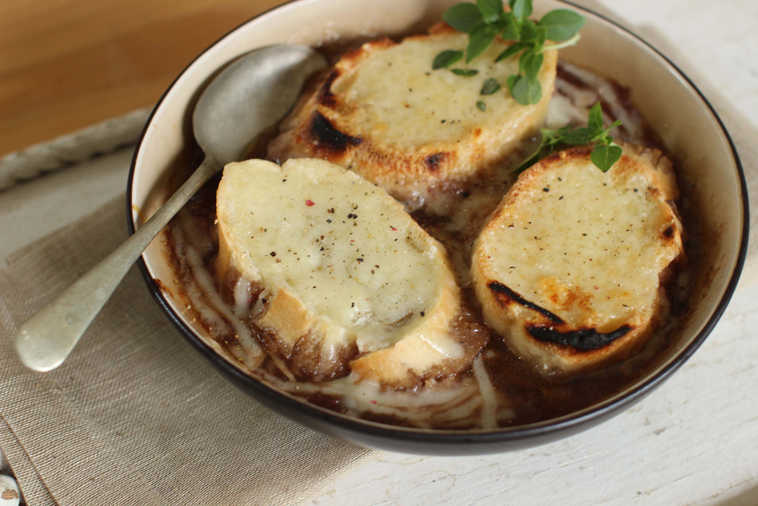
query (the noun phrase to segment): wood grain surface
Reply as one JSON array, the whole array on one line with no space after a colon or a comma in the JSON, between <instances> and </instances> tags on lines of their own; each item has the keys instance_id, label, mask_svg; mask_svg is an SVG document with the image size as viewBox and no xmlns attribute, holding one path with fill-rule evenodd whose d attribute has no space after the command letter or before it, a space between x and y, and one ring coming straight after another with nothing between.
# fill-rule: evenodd
<instances>
[{"instance_id":1,"label":"wood grain surface","mask_svg":"<svg viewBox=\"0 0 758 506\"><path fill-rule=\"evenodd\" d=\"M152 105L183 68L202 50L237 25L284 0L184 0L180 2L161 0L47 0L39 3L26 0L1 0L0 5L0 156L5 154L138 108Z\"/></svg>"}]
</instances>

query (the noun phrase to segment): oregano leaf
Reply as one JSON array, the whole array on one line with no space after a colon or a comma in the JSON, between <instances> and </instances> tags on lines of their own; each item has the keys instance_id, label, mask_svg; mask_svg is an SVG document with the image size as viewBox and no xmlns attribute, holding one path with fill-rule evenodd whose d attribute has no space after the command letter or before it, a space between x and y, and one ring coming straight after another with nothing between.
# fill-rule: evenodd
<instances>
[{"instance_id":1,"label":"oregano leaf","mask_svg":"<svg viewBox=\"0 0 758 506\"><path fill-rule=\"evenodd\" d=\"M466 61L467 63L471 61L483 52L490 45L496 34L496 30L490 25L483 25L472 32L469 36L469 41L466 50Z\"/></svg>"},{"instance_id":2,"label":"oregano leaf","mask_svg":"<svg viewBox=\"0 0 758 506\"><path fill-rule=\"evenodd\" d=\"M590 110L588 116L588 128L591 130L601 131L603 124L603 117L601 105L599 102L593 105Z\"/></svg>"},{"instance_id":3,"label":"oregano leaf","mask_svg":"<svg viewBox=\"0 0 758 506\"><path fill-rule=\"evenodd\" d=\"M518 24L514 16L511 12L507 12L502 22L503 26L500 33L501 37L505 40L511 40L516 41L520 39L520 29Z\"/></svg>"},{"instance_id":4,"label":"oregano leaf","mask_svg":"<svg viewBox=\"0 0 758 506\"><path fill-rule=\"evenodd\" d=\"M538 74L543 62L543 55L540 53L536 53L532 50L526 50L521 56L519 60L519 71L525 75L530 79L536 80Z\"/></svg>"},{"instance_id":5,"label":"oregano leaf","mask_svg":"<svg viewBox=\"0 0 758 506\"><path fill-rule=\"evenodd\" d=\"M542 91L540 82L536 78L526 77L527 85L527 91L529 99L529 104L537 104L541 100L542 96Z\"/></svg>"},{"instance_id":6,"label":"oregano leaf","mask_svg":"<svg viewBox=\"0 0 758 506\"><path fill-rule=\"evenodd\" d=\"M463 51L457 50L446 50L439 53L434 59L432 65L433 70L447 67L460 60L463 56Z\"/></svg>"},{"instance_id":7,"label":"oregano leaf","mask_svg":"<svg viewBox=\"0 0 758 506\"><path fill-rule=\"evenodd\" d=\"M538 103L542 95L540 83L535 79L531 79L525 76L519 75L514 82L511 90L511 94L517 102L523 105L529 105Z\"/></svg>"},{"instance_id":8,"label":"oregano leaf","mask_svg":"<svg viewBox=\"0 0 758 506\"><path fill-rule=\"evenodd\" d=\"M495 61L498 62L502 60L510 57L527 47L525 44L519 43L515 43L510 46L503 51L496 57Z\"/></svg>"},{"instance_id":9,"label":"oregano leaf","mask_svg":"<svg viewBox=\"0 0 758 506\"><path fill-rule=\"evenodd\" d=\"M517 80L518 80L520 76L518 74L514 74L507 77L506 81L506 85L510 92L512 96L513 94L513 89Z\"/></svg>"},{"instance_id":10,"label":"oregano leaf","mask_svg":"<svg viewBox=\"0 0 758 506\"><path fill-rule=\"evenodd\" d=\"M443 20L449 25L460 32L470 33L485 23L479 9L476 5L469 3L459 3L446 10L443 15Z\"/></svg>"},{"instance_id":11,"label":"oregano leaf","mask_svg":"<svg viewBox=\"0 0 758 506\"><path fill-rule=\"evenodd\" d=\"M504 12L502 0L477 0L477 6L482 16L484 23L489 24L495 23L503 16Z\"/></svg>"},{"instance_id":12,"label":"oregano leaf","mask_svg":"<svg viewBox=\"0 0 758 506\"><path fill-rule=\"evenodd\" d=\"M560 141L564 144L571 146L590 144L597 133L590 128L580 127L581 128L569 129L561 131Z\"/></svg>"},{"instance_id":13,"label":"oregano leaf","mask_svg":"<svg viewBox=\"0 0 758 506\"><path fill-rule=\"evenodd\" d=\"M487 78L484 82L480 91L480 95L491 95L498 91L501 87L500 83L494 78Z\"/></svg>"},{"instance_id":14,"label":"oregano leaf","mask_svg":"<svg viewBox=\"0 0 758 506\"><path fill-rule=\"evenodd\" d=\"M561 42L567 40L576 35L585 23L585 18L579 14L573 11L565 9L557 9L549 12L539 20L538 25L546 29L546 38L556 42Z\"/></svg>"},{"instance_id":15,"label":"oregano leaf","mask_svg":"<svg viewBox=\"0 0 758 506\"><path fill-rule=\"evenodd\" d=\"M614 143L609 134L610 130L620 125L620 121L616 120L607 128L602 128L602 111L600 103L595 103L588 113L588 127L572 127L568 126L556 129L541 129L540 142L536 150L519 165L515 170L521 172L540 159L555 151L566 147L580 145L592 145L593 149L590 155L591 160L601 171L606 172L617 162L622 155L622 148ZM514 84L514 89L518 89L523 78L519 78L519 82Z\"/></svg>"},{"instance_id":16,"label":"oregano leaf","mask_svg":"<svg viewBox=\"0 0 758 506\"><path fill-rule=\"evenodd\" d=\"M602 172L606 172L619 160L622 155L622 148L617 145L607 145L602 144L595 146L590 156L592 161Z\"/></svg>"},{"instance_id":17,"label":"oregano leaf","mask_svg":"<svg viewBox=\"0 0 758 506\"><path fill-rule=\"evenodd\" d=\"M536 42L538 36L536 24L530 20L525 20L521 25L521 41L530 44Z\"/></svg>"},{"instance_id":18,"label":"oregano leaf","mask_svg":"<svg viewBox=\"0 0 758 506\"><path fill-rule=\"evenodd\" d=\"M545 28L538 25L536 25L536 34L534 43L536 48L538 48L539 52L542 52L542 50L546 41L546 34L547 32Z\"/></svg>"},{"instance_id":19,"label":"oregano leaf","mask_svg":"<svg viewBox=\"0 0 758 506\"><path fill-rule=\"evenodd\" d=\"M503 0L476 0L476 4L470 3L459 3L447 9L442 18L453 28L468 34L468 43L464 53L466 63L470 62L483 53L492 43L498 33L505 40L514 42L496 56L495 61L498 62L520 53L519 62L519 73L507 77L505 83L516 101L525 105L538 103L542 97L542 90L538 75L544 61L545 42L549 38L560 42L546 49L558 49L575 44L579 39L577 32L584 23L584 18L575 12L564 9L553 10L537 22L528 18L533 12L533 0L508 0L509 12L503 9ZM436 55L433 64L434 69L448 67L460 59L460 54L451 49ZM470 76L476 73L470 69L452 69L457 75ZM592 141L599 141L596 136Z\"/></svg>"},{"instance_id":20,"label":"oregano leaf","mask_svg":"<svg viewBox=\"0 0 758 506\"><path fill-rule=\"evenodd\" d=\"M465 77L470 77L475 75L478 74L478 70L474 69L455 68L450 71L457 75Z\"/></svg>"},{"instance_id":21,"label":"oregano leaf","mask_svg":"<svg viewBox=\"0 0 758 506\"><path fill-rule=\"evenodd\" d=\"M522 21L528 18L532 13L532 0L516 0L510 3L513 12L517 19Z\"/></svg>"}]
</instances>

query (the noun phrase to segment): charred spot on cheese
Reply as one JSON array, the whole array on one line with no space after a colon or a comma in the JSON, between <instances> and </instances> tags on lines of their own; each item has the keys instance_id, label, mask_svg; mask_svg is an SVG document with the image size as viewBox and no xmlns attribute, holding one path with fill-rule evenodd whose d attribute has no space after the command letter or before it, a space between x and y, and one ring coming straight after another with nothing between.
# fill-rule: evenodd
<instances>
[{"instance_id":1,"label":"charred spot on cheese","mask_svg":"<svg viewBox=\"0 0 758 506\"><path fill-rule=\"evenodd\" d=\"M383 39L363 44L360 48L342 55L330 70L323 74L319 83L303 95L291 114L280 124L280 134L269 144L267 157L276 160L314 156L352 167L366 178L382 187L412 210L428 202L438 189L464 185L495 169L519 148L524 140L537 132L545 117L555 77L557 54L553 49L543 52L544 62L538 76L544 96L538 104L526 106L517 103L505 89L488 96L487 114L482 114L475 105L480 96L481 81L460 76L446 70L431 71L428 63L444 49L465 49L468 36L448 28L436 27L428 34L408 37L399 42ZM495 63L495 57L510 44L497 38L484 55L467 64L482 75L505 82L508 76L518 72L518 59L506 59Z\"/></svg>"},{"instance_id":2,"label":"charred spot on cheese","mask_svg":"<svg viewBox=\"0 0 758 506\"><path fill-rule=\"evenodd\" d=\"M467 367L487 340L480 335L459 336L454 333L455 319L461 312L460 294L443 246L424 231L392 197L357 174L327 161L312 159L291 159L281 166L260 159L226 165L218 190L217 209L219 244L216 275L220 280L236 276L254 285L258 296L249 314L249 323L257 330L261 343L284 376L298 380L326 381L353 373L360 377L398 388L411 388L427 378L456 374Z\"/></svg>"},{"instance_id":3,"label":"charred spot on cheese","mask_svg":"<svg viewBox=\"0 0 758 506\"><path fill-rule=\"evenodd\" d=\"M476 240L471 267L475 290L487 323L500 333L511 349L544 373L564 373L592 367L627 354L643 344L668 304L662 282L671 264L682 252L682 226L673 205L678 193L671 163L657 150L622 143L623 155L610 170L603 174L590 160L591 147L570 148L545 158L522 173L493 213Z\"/></svg>"},{"instance_id":4,"label":"charred spot on cheese","mask_svg":"<svg viewBox=\"0 0 758 506\"><path fill-rule=\"evenodd\" d=\"M331 90L331 86L338 76L339 74L335 69L329 73L326 79L319 89L318 96L318 101L320 104L330 108L336 107L337 103L335 95Z\"/></svg>"},{"instance_id":5,"label":"charred spot on cheese","mask_svg":"<svg viewBox=\"0 0 758 506\"><path fill-rule=\"evenodd\" d=\"M604 347L627 334L632 328L628 325L624 325L614 331L606 333L602 333L593 328L576 330L561 332L553 327L539 326L534 325L526 327L529 334L536 339L581 351L585 351L596 350Z\"/></svg>"},{"instance_id":6,"label":"charred spot on cheese","mask_svg":"<svg viewBox=\"0 0 758 506\"><path fill-rule=\"evenodd\" d=\"M320 112L316 112L313 116L310 131L317 143L318 147L324 149L338 153L344 152L350 146L355 146L361 144L362 140L361 138L351 136L340 131L324 116Z\"/></svg>"},{"instance_id":7,"label":"charred spot on cheese","mask_svg":"<svg viewBox=\"0 0 758 506\"><path fill-rule=\"evenodd\" d=\"M488 285L491 291L496 294L496 299L501 306L505 307L510 299L511 300L523 306L538 312L554 322L558 324L564 323L562 319L553 313L527 300L503 284L496 281L492 281Z\"/></svg>"}]
</instances>

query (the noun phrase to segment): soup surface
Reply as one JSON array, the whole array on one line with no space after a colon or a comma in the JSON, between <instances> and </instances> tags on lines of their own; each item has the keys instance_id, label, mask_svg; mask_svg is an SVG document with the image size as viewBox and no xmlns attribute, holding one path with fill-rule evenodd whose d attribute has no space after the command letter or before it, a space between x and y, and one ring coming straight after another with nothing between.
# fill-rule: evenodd
<instances>
[{"instance_id":1,"label":"soup surface","mask_svg":"<svg viewBox=\"0 0 758 506\"><path fill-rule=\"evenodd\" d=\"M182 294L177 294L190 310L198 327L204 328L215 349L248 374L276 388L336 412L384 423L442 429L490 428L525 424L571 413L617 393L645 374L670 345L687 311L686 294L691 284L690 274L698 262L695 219L687 213L686 193L679 205L686 231L684 259L677 262L666 286L671 307L642 349L631 357L589 372L558 376L543 375L507 348L502 339L484 323L472 288L469 268L473 243L485 221L516 179L514 169L530 152L537 139L529 139L494 173L461 186L436 188L411 216L446 248L464 297L464 311L455 324L455 333L485 333L489 342L468 370L454 376L432 379L411 389L391 389L351 375L320 383L297 381L282 361L265 353L260 346L256 328L248 322L249 288L242 281L227 287L214 274L213 263L218 251L215 209L217 178L204 187L175 219L164 234ZM607 123L619 119L624 123L613 133L619 140L661 148L649 128L629 100L629 91L618 83L603 78L577 66L561 61L546 122L548 128L585 123L590 106L600 101ZM250 157L264 157L268 138L256 142Z\"/></svg>"}]
</instances>

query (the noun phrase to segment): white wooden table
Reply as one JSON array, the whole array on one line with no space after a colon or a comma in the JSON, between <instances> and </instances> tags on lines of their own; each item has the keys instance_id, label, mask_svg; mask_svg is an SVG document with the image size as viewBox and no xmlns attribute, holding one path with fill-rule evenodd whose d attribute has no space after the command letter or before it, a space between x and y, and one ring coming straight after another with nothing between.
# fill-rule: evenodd
<instances>
[{"instance_id":1,"label":"white wooden table","mask_svg":"<svg viewBox=\"0 0 758 506\"><path fill-rule=\"evenodd\" d=\"M375 452L349 471L325 482L311 504L602 504L613 505L640 504L704 504L758 505L758 334L758 283L744 276L727 313L699 351L681 370L643 401L604 424L573 437L533 449L483 457L434 458ZM622 22L674 58L705 92L716 89L758 129L758 3L753 0L605 0L576 0ZM0 193L0 260L12 251L91 211L124 191L131 149L125 149Z\"/></svg>"}]
</instances>

